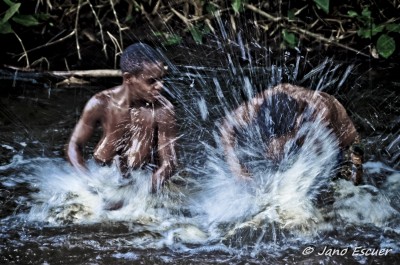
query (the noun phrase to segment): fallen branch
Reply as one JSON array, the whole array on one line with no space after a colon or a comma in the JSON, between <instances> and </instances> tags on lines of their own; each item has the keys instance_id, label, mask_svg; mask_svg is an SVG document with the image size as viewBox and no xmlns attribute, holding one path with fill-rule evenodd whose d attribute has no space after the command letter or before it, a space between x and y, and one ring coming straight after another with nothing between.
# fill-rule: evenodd
<instances>
[{"instance_id":1,"label":"fallen branch","mask_svg":"<svg viewBox=\"0 0 400 265\"><path fill-rule=\"evenodd\" d=\"M353 48L335 41L324 37L318 34L302 29L293 26L289 28L289 30L306 35L314 38L321 41L325 42L329 44L332 44L337 46L354 52L361 55L368 57L370 57L369 55Z\"/></svg>"},{"instance_id":2,"label":"fallen branch","mask_svg":"<svg viewBox=\"0 0 400 265\"><path fill-rule=\"evenodd\" d=\"M265 12L254 6L250 4L245 4L244 6L248 9L274 22L278 22L282 20L284 19L281 17L275 17Z\"/></svg>"},{"instance_id":3,"label":"fallen branch","mask_svg":"<svg viewBox=\"0 0 400 265\"><path fill-rule=\"evenodd\" d=\"M5 65L5 67L14 70L18 72L28 72L33 73L31 72L38 73L47 74L58 77L66 77L64 78L73 77L121 77L121 71L119 70L108 69L86 70L61 71L38 71L34 69L20 68L18 67Z\"/></svg>"},{"instance_id":4,"label":"fallen branch","mask_svg":"<svg viewBox=\"0 0 400 265\"><path fill-rule=\"evenodd\" d=\"M84 70L64 71L50 71L46 73L48 73L55 76L70 77L70 76L81 77L120 77L121 75L121 71L119 70L99 69L97 70Z\"/></svg>"}]
</instances>

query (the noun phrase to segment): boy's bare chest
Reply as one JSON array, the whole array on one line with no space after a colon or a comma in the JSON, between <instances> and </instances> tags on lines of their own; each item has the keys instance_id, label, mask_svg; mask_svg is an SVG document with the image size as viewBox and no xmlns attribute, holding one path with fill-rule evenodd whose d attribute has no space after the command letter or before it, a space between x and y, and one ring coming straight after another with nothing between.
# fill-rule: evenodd
<instances>
[{"instance_id":1,"label":"boy's bare chest","mask_svg":"<svg viewBox=\"0 0 400 265\"><path fill-rule=\"evenodd\" d=\"M135 109L123 110L113 110L107 118L107 131L117 137L122 137L122 135L128 136L134 134L135 135L152 131L156 127L157 123L157 111L151 108L133 108Z\"/></svg>"}]
</instances>

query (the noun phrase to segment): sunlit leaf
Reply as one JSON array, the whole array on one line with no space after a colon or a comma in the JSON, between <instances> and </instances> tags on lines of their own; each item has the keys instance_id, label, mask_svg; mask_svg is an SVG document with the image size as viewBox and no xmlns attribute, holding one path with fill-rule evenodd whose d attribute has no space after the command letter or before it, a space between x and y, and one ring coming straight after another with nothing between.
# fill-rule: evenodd
<instances>
[{"instance_id":1,"label":"sunlit leaf","mask_svg":"<svg viewBox=\"0 0 400 265\"><path fill-rule=\"evenodd\" d=\"M17 15L13 17L12 20L19 24L20 24L24 26L35 26L41 23L39 23L39 22L34 16L30 15Z\"/></svg>"},{"instance_id":2,"label":"sunlit leaf","mask_svg":"<svg viewBox=\"0 0 400 265\"><path fill-rule=\"evenodd\" d=\"M18 12L19 8L21 5L20 3L16 3L11 6L10 7L6 12L2 20L2 22L7 22L10 18L14 16L14 14Z\"/></svg>"},{"instance_id":3,"label":"sunlit leaf","mask_svg":"<svg viewBox=\"0 0 400 265\"><path fill-rule=\"evenodd\" d=\"M0 22L0 33L3 34L13 33L13 31L10 24L8 22L2 23L4 22Z\"/></svg>"},{"instance_id":4,"label":"sunlit leaf","mask_svg":"<svg viewBox=\"0 0 400 265\"><path fill-rule=\"evenodd\" d=\"M314 1L318 7L322 9L326 14L329 14L329 0L314 0Z\"/></svg>"},{"instance_id":5,"label":"sunlit leaf","mask_svg":"<svg viewBox=\"0 0 400 265\"><path fill-rule=\"evenodd\" d=\"M383 34L378 38L377 43L377 50L380 55L384 58L387 58L391 56L395 50L396 46L395 42L393 38L385 34Z\"/></svg>"}]
</instances>

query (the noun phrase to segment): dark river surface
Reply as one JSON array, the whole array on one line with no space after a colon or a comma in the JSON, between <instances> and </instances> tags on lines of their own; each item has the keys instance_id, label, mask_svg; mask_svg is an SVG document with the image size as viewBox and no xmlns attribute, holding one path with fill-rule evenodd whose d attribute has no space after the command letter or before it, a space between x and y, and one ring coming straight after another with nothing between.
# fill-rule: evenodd
<instances>
[{"instance_id":1,"label":"dark river surface","mask_svg":"<svg viewBox=\"0 0 400 265\"><path fill-rule=\"evenodd\" d=\"M114 167L98 167L90 158L99 131L84 150L91 172L91 177L78 176L65 160L64 147L86 101L95 93L112 85L117 85L120 80L91 79L87 84L79 86L56 85L57 80L44 75L3 70L1 78L0 135L0 264L400 264L400 138L399 134L400 84L399 69L375 69L371 71L359 71L357 67L340 65L329 58L303 72L304 58L295 57L291 63L261 67L240 67L228 58L227 63L210 67L169 65L171 73L166 79L167 95L176 106L180 130L179 147L180 164L178 172L160 195L149 194L149 172L136 172L131 183L123 183ZM335 141L326 130L317 124L309 124L304 130L307 135L305 147L297 153L279 169L271 168L260 159L261 145L249 131L244 152L253 164L254 180L250 183L237 182L230 174L223 159L216 135L219 120L225 113L261 89L283 81L289 81L333 94L343 103L359 130L366 153L365 176L362 186L354 186L344 179L333 179L338 152ZM120 210L110 211L104 209L105 202L112 200L124 200L124 205ZM313 144L318 139L324 143L322 150L314 151Z\"/></svg>"}]
</instances>

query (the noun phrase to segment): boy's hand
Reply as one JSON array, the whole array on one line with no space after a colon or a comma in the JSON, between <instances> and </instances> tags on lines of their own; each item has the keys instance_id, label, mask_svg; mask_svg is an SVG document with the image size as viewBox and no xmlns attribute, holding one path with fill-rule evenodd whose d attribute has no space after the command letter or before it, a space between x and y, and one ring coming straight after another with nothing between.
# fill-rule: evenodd
<instances>
[{"instance_id":1,"label":"boy's hand","mask_svg":"<svg viewBox=\"0 0 400 265\"><path fill-rule=\"evenodd\" d=\"M155 193L159 191L163 187L165 180L164 173L163 175L164 171L161 167L160 169L153 173L152 178L152 193Z\"/></svg>"}]
</instances>

